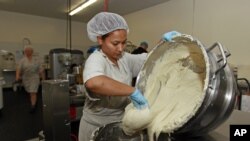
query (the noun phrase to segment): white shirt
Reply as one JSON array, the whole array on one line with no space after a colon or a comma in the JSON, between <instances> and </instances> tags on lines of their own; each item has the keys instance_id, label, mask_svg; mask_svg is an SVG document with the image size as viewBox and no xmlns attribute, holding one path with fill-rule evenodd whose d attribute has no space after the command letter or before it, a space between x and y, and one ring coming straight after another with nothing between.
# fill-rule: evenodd
<instances>
[{"instance_id":1,"label":"white shirt","mask_svg":"<svg viewBox=\"0 0 250 141\"><path fill-rule=\"evenodd\" d=\"M137 76L145 60L147 55L146 53L142 54L135 55L124 52L124 55L118 60L118 64L119 68L112 62L111 62L105 54L100 50L101 51L96 51L90 55L85 64L84 75L84 83L91 78L101 75L105 75L111 78L129 85L131 85L131 82L132 78ZM126 78L130 78L129 80Z\"/></svg>"},{"instance_id":2,"label":"white shirt","mask_svg":"<svg viewBox=\"0 0 250 141\"><path fill-rule=\"evenodd\" d=\"M131 54L124 52L123 56L118 60L118 66L117 66L112 62L111 62L105 54L100 50L96 51L90 55L85 64L83 75L84 84L87 80L97 76L104 75L109 77L120 82L124 83L130 86L132 82L132 78L137 76L143 64L146 59L147 55L146 53L142 54ZM87 95L83 112L86 113L96 115L122 115L126 106L129 102L129 100L127 96L110 96L98 95L96 92L95 94L88 92Z\"/></svg>"}]
</instances>

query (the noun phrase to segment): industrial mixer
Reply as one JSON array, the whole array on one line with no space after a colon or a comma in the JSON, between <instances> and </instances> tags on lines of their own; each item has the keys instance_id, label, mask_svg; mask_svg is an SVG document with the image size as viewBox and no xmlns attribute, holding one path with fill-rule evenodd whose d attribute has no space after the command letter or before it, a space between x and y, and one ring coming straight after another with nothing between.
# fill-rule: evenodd
<instances>
[{"instance_id":1,"label":"industrial mixer","mask_svg":"<svg viewBox=\"0 0 250 141\"><path fill-rule=\"evenodd\" d=\"M83 52L79 50L71 50L60 48L50 50L49 57L49 74L50 80L46 80L42 82L42 86L43 110L43 120L45 140L69 140L70 138L71 129L70 125L72 122L79 121L82 114L82 110L84 103L85 98L83 88L82 74L83 68L83 63L84 59Z\"/></svg>"},{"instance_id":2,"label":"industrial mixer","mask_svg":"<svg viewBox=\"0 0 250 141\"><path fill-rule=\"evenodd\" d=\"M188 85L193 83L183 83L181 79L174 84L166 81L160 81L156 89L159 92L147 94L148 88L152 86L151 82L155 77L156 85L160 79L165 78L169 79L171 78L175 80L181 77L180 75L174 75L163 69L155 69L159 63L165 63L169 66L165 68L176 68L175 64L180 66L180 71L184 70L198 74L197 79L202 83L201 94L198 98L197 103L191 104L194 107L190 107L188 104L182 104L197 98L196 96L188 99L184 96L188 95L188 90L182 90L178 95L184 98L175 99L178 93L173 93L170 99L163 99L165 106L157 111L164 111L157 114L157 112L152 115L153 122L149 123L144 129L148 128L148 131L143 130L132 136L126 136L122 130L122 123L118 121L118 122L111 123L97 129L92 135L92 141L108 141L111 136L114 140L121 140L126 141L131 140L136 141L143 140L148 141L148 135L152 129L149 127L155 123L160 123L153 129L161 131L158 141L162 141L170 139L175 140L183 136L186 139L205 135L227 120L233 110L235 105L237 88L235 79L232 71L227 64L227 57L231 54L226 51L220 43L214 43L211 47L207 48L198 40L189 35L183 35L174 39L174 42L163 42L156 47L150 52L146 61L138 76L136 86L145 94L145 96L149 101L151 110L162 107L156 103L160 103L161 98L163 97L158 95L162 88L169 87L171 90L173 87L173 92L177 92L184 85ZM182 58L178 58L178 53L183 50L185 54L190 51L194 56ZM181 114L182 113L181 109L174 109L178 106L183 105L182 108L186 109L190 108L189 113ZM172 114L174 116L165 122L163 117L171 117ZM172 105L175 105L173 109L165 108ZM157 76L160 70L163 75ZM158 122L156 118L161 119L162 122ZM167 54L166 58L162 59L165 54ZM143 120L143 117L140 117L139 120ZM149 79L151 74L153 79ZM218 48L217 52L213 51ZM164 116L157 117L161 114ZM178 72L178 70L170 72ZM163 112L167 112L166 116ZM157 140L157 136L153 139ZM188 75L185 76L189 79ZM155 106L151 104L157 104ZM171 59L176 59L176 61Z\"/></svg>"}]
</instances>

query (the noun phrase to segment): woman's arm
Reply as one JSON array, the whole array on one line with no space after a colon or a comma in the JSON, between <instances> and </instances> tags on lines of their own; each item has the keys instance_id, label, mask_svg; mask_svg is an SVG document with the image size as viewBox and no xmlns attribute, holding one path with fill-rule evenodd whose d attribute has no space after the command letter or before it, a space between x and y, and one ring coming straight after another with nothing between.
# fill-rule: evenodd
<instances>
[{"instance_id":1,"label":"woman's arm","mask_svg":"<svg viewBox=\"0 0 250 141\"><path fill-rule=\"evenodd\" d=\"M90 79L85 82L85 85L88 90L94 93L97 93L101 95L118 96L128 96L132 94L135 90L135 88L120 82L103 75L99 76L97 76Z\"/></svg>"},{"instance_id":2,"label":"woman's arm","mask_svg":"<svg viewBox=\"0 0 250 141\"><path fill-rule=\"evenodd\" d=\"M15 80L18 81L20 80L21 74L20 68L16 68L16 76Z\"/></svg>"}]
</instances>

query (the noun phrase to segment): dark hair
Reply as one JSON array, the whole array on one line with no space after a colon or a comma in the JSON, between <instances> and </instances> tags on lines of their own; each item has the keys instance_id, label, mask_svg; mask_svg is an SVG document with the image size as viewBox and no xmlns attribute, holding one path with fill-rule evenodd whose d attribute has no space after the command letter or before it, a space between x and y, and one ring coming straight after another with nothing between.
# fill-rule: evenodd
<instances>
[{"instance_id":1,"label":"dark hair","mask_svg":"<svg viewBox=\"0 0 250 141\"><path fill-rule=\"evenodd\" d=\"M144 41L140 43L140 46L143 46L148 47L148 43L145 41Z\"/></svg>"},{"instance_id":2,"label":"dark hair","mask_svg":"<svg viewBox=\"0 0 250 141\"><path fill-rule=\"evenodd\" d=\"M106 34L101 36L101 39L104 40L111 34L109 33Z\"/></svg>"},{"instance_id":3,"label":"dark hair","mask_svg":"<svg viewBox=\"0 0 250 141\"><path fill-rule=\"evenodd\" d=\"M114 31L110 32L101 36L101 39L104 40ZM125 30L123 29L116 29L119 30Z\"/></svg>"}]
</instances>

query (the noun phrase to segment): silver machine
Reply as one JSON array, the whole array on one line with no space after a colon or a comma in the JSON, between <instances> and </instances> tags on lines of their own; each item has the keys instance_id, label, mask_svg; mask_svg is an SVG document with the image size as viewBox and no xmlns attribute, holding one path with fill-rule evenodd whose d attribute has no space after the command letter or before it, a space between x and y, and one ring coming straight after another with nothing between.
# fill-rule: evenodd
<instances>
[{"instance_id":1,"label":"silver machine","mask_svg":"<svg viewBox=\"0 0 250 141\"><path fill-rule=\"evenodd\" d=\"M80 120L82 114L82 110L84 103L85 98L83 88L83 83L82 76L84 57L83 52L79 50L70 50L62 48L56 48L49 51L49 70L48 74L50 80L46 80L42 82L42 86L43 110L43 114L44 136L45 140L54 141L70 140L71 132L71 123Z\"/></svg>"},{"instance_id":2,"label":"silver machine","mask_svg":"<svg viewBox=\"0 0 250 141\"><path fill-rule=\"evenodd\" d=\"M70 132L71 128L70 127L69 106L69 98L68 94L69 88L69 84L67 80L47 80L42 82L42 86L43 88L42 92L43 102L43 127L45 139L47 141L61 141L65 140L70 141Z\"/></svg>"},{"instance_id":3,"label":"silver machine","mask_svg":"<svg viewBox=\"0 0 250 141\"><path fill-rule=\"evenodd\" d=\"M10 87L15 80L15 58L14 54L8 51L4 50L0 50L0 115L4 105L3 96L3 88Z\"/></svg>"},{"instance_id":4,"label":"silver machine","mask_svg":"<svg viewBox=\"0 0 250 141\"><path fill-rule=\"evenodd\" d=\"M5 79L5 84L1 86L4 88L12 87L12 85L15 80L15 72L16 66L15 55L11 52L4 50L0 50L0 77L3 77L4 81Z\"/></svg>"},{"instance_id":5,"label":"silver machine","mask_svg":"<svg viewBox=\"0 0 250 141\"><path fill-rule=\"evenodd\" d=\"M237 88L235 79L234 75L232 71L227 63L227 59L230 55L230 53L224 49L220 43L214 43L211 47L207 48L198 40L188 35L183 35L183 36L176 38L175 41L170 43L166 42L159 43L149 54L137 78L137 82L136 86L144 93L146 89L145 85L148 77L152 73L154 65L157 59L161 59L162 55L171 48L175 47L181 44L190 45L194 45L198 47L202 52L207 63L206 70L207 84L204 88L206 93L203 101L196 113L181 127L172 132L170 136L168 133L161 133L158 139L154 140L161 141L171 140L178 141L226 141L230 137L221 135L216 132L216 138L207 134L212 131L218 127L227 120L233 111L236 102ZM122 129L122 123L118 121L108 124L96 129L92 134L92 141L108 141L112 140L133 141L148 141L147 132L144 130L132 136L125 135ZM197 65L188 68L197 73L200 73ZM229 131L228 126L221 131ZM218 48L219 52L218 53L213 50Z\"/></svg>"},{"instance_id":6,"label":"silver machine","mask_svg":"<svg viewBox=\"0 0 250 141\"><path fill-rule=\"evenodd\" d=\"M79 50L70 50L64 49L58 48L60 49L54 49L50 50L49 56L50 68L51 72L50 70L51 78L54 79L63 79L67 78L68 75L72 74L72 67L78 66L82 66L84 58L83 56L83 52Z\"/></svg>"}]
</instances>

